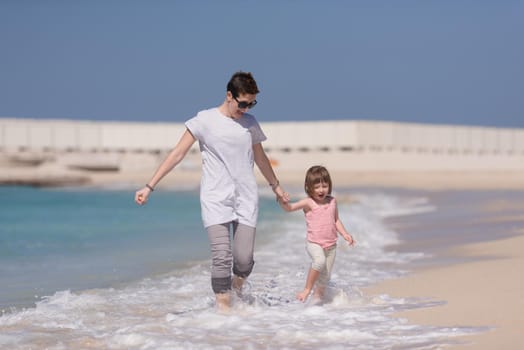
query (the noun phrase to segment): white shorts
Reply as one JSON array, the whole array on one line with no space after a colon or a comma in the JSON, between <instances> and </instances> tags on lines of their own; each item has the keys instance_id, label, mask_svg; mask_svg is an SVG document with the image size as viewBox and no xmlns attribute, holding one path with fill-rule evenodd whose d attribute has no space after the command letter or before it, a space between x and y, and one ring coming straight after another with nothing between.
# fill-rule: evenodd
<instances>
[{"instance_id":1,"label":"white shorts","mask_svg":"<svg viewBox=\"0 0 524 350\"><path fill-rule=\"evenodd\" d=\"M329 282L332 270L336 255L336 244L330 247L324 249L318 244L306 241L306 250L311 258L312 259L311 268L315 270L321 272L318 281L318 285L323 287L327 286L328 282Z\"/></svg>"}]
</instances>

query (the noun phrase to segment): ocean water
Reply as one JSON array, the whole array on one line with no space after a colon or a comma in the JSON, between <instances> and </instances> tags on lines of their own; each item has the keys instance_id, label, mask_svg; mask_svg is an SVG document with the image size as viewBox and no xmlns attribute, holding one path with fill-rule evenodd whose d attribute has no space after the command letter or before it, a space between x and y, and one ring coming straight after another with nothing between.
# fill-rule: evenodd
<instances>
[{"instance_id":1,"label":"ocean water","mask_svg":"<svg viewBox=\"0 0 524 350\"><path fill-rule=\"evenodd\" d=\"M216 313L210 280L207 237L201 223L197 192L156 191L146 206L138 207L133 202L133 191L81 189L40 189L17 187L0 187L0 286L0 348L5 349L363 349L438 349L455 342L454 337L482 331L471 327L432 327L409 324L406 320L388 317L396 311L425 307L445 302L422 299L395 299L386 295L368 296L361 289L379 281L408 273L410 264L425 258L424 253L413 251L399 252L385 248L398 242L398 234L384 223L389 218L420 215L438 210L426 197L413 194L394 194L368 190L351 192L353 201L339 204L340 216L358 243L351 248L340 239L332 279L323 304L300 303L294 295L303 288L309 263L304 247L305 229L303 214L282 212L268 193L261 193L260 213L255 254L256 265L241 296L235 296L231 313Z\"/></svg>"}]
</instances>

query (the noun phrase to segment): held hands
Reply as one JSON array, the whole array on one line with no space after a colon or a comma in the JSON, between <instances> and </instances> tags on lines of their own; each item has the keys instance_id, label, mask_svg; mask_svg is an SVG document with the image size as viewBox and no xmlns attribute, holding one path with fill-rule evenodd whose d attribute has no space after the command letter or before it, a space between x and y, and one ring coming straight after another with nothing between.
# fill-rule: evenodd
<instances>
[{"instance_id":1,"label":"held hands","mask_svg":"<svg viewBox=\"0 0 524 350\"><path fill-rule=\"evenodd\" d=\"M281 187L279 183L277 182L278 183L274 186L271 186L273 190L274 194L275 192L277 202L281 204L287 204L290 200L290 198L289 193L285 192Z\"/></svg>"},{"instance_id":2,"label":"held hands","mask_svg":"<svg viewBox=\"0 0 524 350\"><path fill-rule=\"evenodd\" d=\"M288 193L287 192L283 192L281 195L277 194L276 195L276 199L279 204L283 204L285 205L289 203L290 199L290 197Z\"/></svg>"},{"instance_id":3,"label":"held hands","mask_svg":"<svg viewBox=\"0 0 524 350\"><path fill-rule=\"evenodd\" d=\"M292 210L291 206L289 202L290 198L289 199L289 194L284 192L284 193L282 196L276 195L276 200L277 202L283 210L288 211L288 212Z\"/></svg>"}]
</instances>

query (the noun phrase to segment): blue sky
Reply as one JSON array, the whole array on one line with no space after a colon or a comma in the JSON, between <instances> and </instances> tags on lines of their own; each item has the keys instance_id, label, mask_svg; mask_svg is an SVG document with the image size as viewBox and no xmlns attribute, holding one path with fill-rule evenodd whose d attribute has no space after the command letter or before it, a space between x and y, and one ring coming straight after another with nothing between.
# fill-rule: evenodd
<instances>
[{"instance_id":1,"label":"blue sky","mask_svg":"<svg viewBox=\"0 0 524 350\"><path fill-rule=\"evenodd\" d=\"M332 120L387 120L429 123L524 127L524 1L498 0L414 0L310 1L306 0L226 1L208 0L174 1L92 0L76 1L0 0L0 117L56 118L101 120L156 121L184 122L199 110L219 105L225 96L225 86L232 73L238 70L251 71L260 86L259 103L253 111L259 121Z\"/></svg>"}]
</instances>

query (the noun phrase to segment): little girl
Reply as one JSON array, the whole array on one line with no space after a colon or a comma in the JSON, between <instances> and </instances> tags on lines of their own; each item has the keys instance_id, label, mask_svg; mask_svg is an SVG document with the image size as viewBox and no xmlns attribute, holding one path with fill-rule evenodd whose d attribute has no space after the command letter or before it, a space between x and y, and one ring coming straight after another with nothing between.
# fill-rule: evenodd
<instances>
[{"instance_id":1,"label":"little girl","mask_svg":"<svg viewBox=\"0 0 524 350\"><path fill-rule=\"evenodd\" d=\"M308 197L296 202L286 203L279 199L280 206L288 212L295 211L300 209L304 211L307 227L307 234L306 249L312 260L311 266L309 270L305 287L297 296L298 300L305 302L316 283L314 298L322 299L325 288L329 281L336 254L337 232L352 246L356 243L347 231L339 218L337 206L335 198L331 196L332 188L332 183L330 175L326 168L322 166L314 166L307 170L305 181L305 191Z\"/></svg>"}]
</instances>

